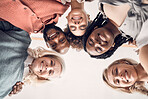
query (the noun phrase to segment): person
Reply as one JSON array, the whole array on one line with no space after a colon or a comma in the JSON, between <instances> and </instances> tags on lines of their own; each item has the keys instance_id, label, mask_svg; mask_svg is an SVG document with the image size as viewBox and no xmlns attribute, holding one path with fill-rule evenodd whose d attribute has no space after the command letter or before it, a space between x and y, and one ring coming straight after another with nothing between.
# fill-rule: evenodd
<instances>
[{"instance_id":1,"label":"person","mask_svg":"<svg viewBox=\"0 0 148 99\"><path fill-rule=\"evenodd\" d=\"M44 29L45 25L53 23L57 23L60 16L68 9L69 5L67 2L64 6L61 2L61 0L43 0L39 1L33 0L24 0L18 1L20 0L16 0L8 1L10 0L0 1L0 11L1 15L0 16L1 20L4 20L9 22L15 26L21 28L23 30L24 30L30 34L32 33L36 33L40 32Z\"/></svg>"},{"instance_id":2,"label":"person","mask_svg":"<svg viewBox=\"0 0 148 99\"><path fill-rule=\"evenodd\" d=\"M143 27L146 32L147 28L143 26L143 24L147 24L146 22L148 18L148 4L142 0L141 1L137 0L124 0L126 1L118 0L109 0L111 1L105 0L100 0L99 3L99 8L103 16L99 13L92 23L88 28L84 36L83 42L84 50L93 58L101 59L105 59L111 56L116 50L116 49L124 43L129 42L127 41L133 42L131 41L136 41L136 44L139 50L141 48L147 43L142 44L140 43L142 39L138 39L140 35L144 35L144 34L141 30Z\"/></svg>"},{"instance_id":3,"label":"person","mask_svg":"<svg viewBox=\"0 0 148 99\"><path fill-rule=\"evenodd\" d=\"M55 25L57 23L60 16L63 15L68 8L69 7L69 3L62 4L61 0L42 0L38 1L34 0L23 0L19 1L15 0L10 1L6 0L7 1L1 1L0 4L0 9L1 7L0 13L3 13L0 16L0 21L7 21L14 25L15 26L20 28L24 30L30 34L33 33L38 33L43 31L45 27L49 27L49 28L51 27L45 25L53 24ZM54 51L65 53L66 53L68 45L67 45L64 50L64 46L62 46L61 51L59 51L61 46L57 45L60 47ZM62 51L65 50L65 52ZM6 5L8 6L5 6Z\"/></svg>"},{"instance_id":4,"label":"person","mask_svg":"<svg viewBox=\"0 0 148 99\"><path fill-rule=\"evenodd\" d=\"M66 37L65 33L63 32L61 28L58 27L53 24L49 24L47 25L46 25L44 30L43 31L43 37L45 41L48 48L51 48L57 52L63 54L67 53L69 49L70 45L70 44L67 38Z\"/></svg>"},{"instance_id":5,"label":"person","mask_svg":"<svg viewBox=\"0 0 148 99\"><path fill-rule=\"evenodd\" d=\"M90 20L89 17L89 15L85 12L84 7L84 2L79 3L77 0L71 0L71 10L66 18L67 18L68 24L68 30L70 30L69 33L71 33L76 36L83 36L85 32L88 25L88 21ZM88 1L94 1L92 0L85 0Z\"/></svg>"},{"instance_id":6,"label":"person","mask_svg":"<svg viewBox=\"0 0 148 99\"><path fill-rule=\"evenodd\" d=\"M148 90L146 86L148 85L148 73L144 70L143 66L139 63L139 64L135 61L131 59L121 59L117 60L112 63L108 66L109 67L105 69L103 73L103 81L109 86L114 89L116 89L116 90L125 92L130 93L139 92L148 96Z\"/></svg>"},{"instance_id":7,"label":"person","mask_svg":"<svg viewBox=\"0 0 148 99\"><path fill-rule=\"evenodd\" d=\"M22 81L24 69L24 61L26 66L26 64L30 64L27 61L28 60L27 56L29 52L34 58L38 58L39 61L41 59L38 57L46 56L48 61L48 56L51 59L53 64L55 64L52 59L55 58L55 60L58 60L61 65L64 66L64 64L61 58L56 55L57 54L49 51L48 52L42 48L42 50L39 50L40 54L35 53L33 52L38 52L38 50L36 51L32 51L29 49L28 48L31 42L31 39L29 34L25 31L19 28L18 28L6 21L0 21L0 34L1 32L0 39L0 46L1 50L0 57L1 55L0 62L0 99L2 99L11 92L12 88L15 84L17 85L21 85L23 84L19 81ZM33 81L29 80L30 77L31 76L28 75L24 81L31 82ZM36 70L35 65L31 64L30 67L32 71L33 71L33 66ZM46 77L42 76L41 74L38 78L42 79ZM31 75L38 72L32 72L31 73L30 75ZM51 73L51 75L52 76L53 72L48 69ZM54 75L53 77L58 77L59 75ZM35 62L35 59L34 61L35 63L33 64L37 64L39 62ZM63 66L62 68L62 72L64 70ZM31 51L29 51L27 53L27 49ZM44 70L40 70L41 73ZM42 63L44 64L45 62L43 61ZM60 75L62 74L62 73L59 72ZM51 77L49 78L52 79L52 77ZM49 54L50 52L50 56ZM60 66L59 67L60 69ZM14 92L15 94L15 91Z\"/></svg>"},{"instance_id":8,"label":"person","mask_svg":"<svg viewBox=\"0 0 148 99\"><path fill-rule=\"evenodd\" d=\"M28 55L27 50L31 42L31 39L28 33L25 31L21 29L14 26L8 22L6 21L0 21L0 46L1 50L0 55L1 59L0 57L0 99L2 99L9 94L9 93L12 89L12 87L17 81L21 81L22 79L24 67L24 62L26 59Z\"/></svg>"},{"instance_id":9,"label":"person","mask_svg":"<svg viewBox=\"0 0 148 99\"><path fill-rule=\"evenodd\" d=\"M35 49L28 48L28 52L29 56L27 58L24 63L25 67L24 65L24 73L23 82L19 81L13 86L12 91L8 94L11 95L16 94L22 90L22 86L25 82L25 84L30 84L34 85L41 84L46 82L51 81L55 79L60 78L64 72L65 68L64 60L60 57L59 58L58 54L52 51L49 51L45 49L42 47L38 47Z\"/></svg>"}]
</instances>

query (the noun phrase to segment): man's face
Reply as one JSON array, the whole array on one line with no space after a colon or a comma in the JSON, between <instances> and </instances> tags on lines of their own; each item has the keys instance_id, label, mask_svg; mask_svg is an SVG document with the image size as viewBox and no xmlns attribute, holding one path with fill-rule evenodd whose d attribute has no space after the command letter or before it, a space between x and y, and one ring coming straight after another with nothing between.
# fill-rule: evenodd
<instances>
[{"instance_id":1,"label":"man's face","mask_svg":"<svg viewBox=\"0 0 148 99\"><path fill-rule=\"evenodd\" d=\"M54 50L59 53L64 54L68 51L70 45L65 36L64 33L58 30L54 29L51 29L47 31L47 40L46 44L47 42L47 47L50 47Z\"/></svg>"}]
</instances>

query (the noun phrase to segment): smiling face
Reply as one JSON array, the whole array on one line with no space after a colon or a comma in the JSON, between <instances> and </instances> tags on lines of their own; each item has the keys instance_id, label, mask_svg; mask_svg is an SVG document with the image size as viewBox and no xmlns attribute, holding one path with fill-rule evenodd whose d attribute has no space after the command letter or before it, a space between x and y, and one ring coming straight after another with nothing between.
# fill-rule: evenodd
<instances>
[{"instance_id":1,"label":"smiling face","mask_svg":"<svg viewBox=\"0 0 148 99\"><path fill-rule=\"evenodd\" d=\"M85 32L88 25L88 17L85 11L81 9L73 9L68 15L67 17L68 23L69 28L72 33L76 36L80 36L84 35Z\"/></svg>"},{"instance_id":2,"label":"smiling face","mask_svg":"<svg viewBox=\"0 0 148 99\"><path fill-rule=\"evenodd\" d=\"M35 59L30 67L30 68L38 77L47 78L45 79L50 78L55 78L59 77L62 71L62 65L61 64L57 59L53 58L46 57L43 57Z\"/></svg>"},{"instance_id":3,"label":"smiling face","mask_svg":"<svg viewBox=\"0 0 148 99\"><path fill-rule=\"evenodd\" d=\"M103 27L102 28L98 28L94 30L88 38L86 44L86 48L88 53L91 55L95 56L100 55L104 53L109 50L112 46L114 42L114 37L113 33L112 33L107 29Z\"/></svg>"},{"instance_id":4,"label":"smiling face","mask_svg":"<svg viewBox=\"0 0 148 99\"><path fill-rule=\"evenodd\" d=\"M64 33L58 30L54 29L51 29L47 31L47 37L48 39L46 43L48 43L47 46L48 48L50 46L52 49L62 54L65 54L68 50L70 45L65 36Z\"/></svg>"},{"instance_id":5,"label":"smiling face","mask_svg":"<svg viewBox=\"0 0 148 99\"><path fill-rule=\"evenodd\" d=\"M112 84L113 86L118 87L127 87L132 85L136 82L138 78L137 73L133 65L127 64L123 64L124 63L120 64L116 64L111 66L107 69L106 77L107 75L108 82Z\"/></svg>"}]
</instances>

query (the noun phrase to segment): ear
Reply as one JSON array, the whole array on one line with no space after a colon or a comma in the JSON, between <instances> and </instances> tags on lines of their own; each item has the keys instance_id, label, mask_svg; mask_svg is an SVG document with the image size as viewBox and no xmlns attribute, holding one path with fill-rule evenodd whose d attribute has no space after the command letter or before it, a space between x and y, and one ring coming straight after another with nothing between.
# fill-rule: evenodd
<instances>
[{"instance_id":1,"label":"ear","mask_svg":"<svg viewBox=\"0 0 148 99\"><path fill-rule=\"evenodd\" d=\"M66 16L66 19L68 19L68 16Z\"/></svg>"},{"instance_id":2,"label":"ear","mask_svg":"<svg viewBox=\"0 0 148 99\"><path fill-rule=\"evenodd\" d=\"M88 14L87 13L88 21L90 21L90 15Z\"/></svg>"},{"instance_id":3,"label":"ear","mask_svg":"<svg viewBox=\"0 0 148 99\"><path fill-rule=\"evenodd\" d=\"M32 65L29 64L28 66L30 69Z\"/></svg>"},{"instance_id":4,"label":"ear","mask_svg":"<svg viewBox=\"0 0 148 99\"><path fill-rule=\"evenodd\" d=\"M113 43L112 46L113 48L115 45L115 43Z\"/></svg>"},{"instance_id":5,"label":"ear","mask_svg":"<svg viewBox=\"0 0 148 99\"><path fill-rule=\"evenodd\" d=\"M46 45L49 49L50 47L50 46L48 42L46 42Z\"/></svg>"}]
</instances>

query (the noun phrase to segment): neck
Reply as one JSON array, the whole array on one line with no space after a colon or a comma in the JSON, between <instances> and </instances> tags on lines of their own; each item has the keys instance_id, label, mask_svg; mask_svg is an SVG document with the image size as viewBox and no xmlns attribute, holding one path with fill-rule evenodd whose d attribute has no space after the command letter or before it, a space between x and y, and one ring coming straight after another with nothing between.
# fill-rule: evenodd
<instances>
[{"instance_id":1,"label":"neck","mask_svg":"<svg viewBox=\"0 0 148 99\"><path fill-rule=\"evenodd\" d=\"M78 3L77 0L71 0L71 10L74 9L84 9L84 3Z\"/></svg>"},{"instance_id":2,"label":"neck","mask_svg":"<svg viewBox=\"0 0 148 99\"><path fill-rule=\"evenodd\" d=\"M148 75L144 69L141 64L137 64L139 65L135 66L135 68L137 72L138 77L138 81L148 81Z\"/></svg>"}]
</instances>

